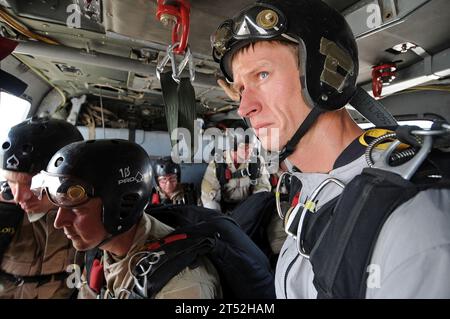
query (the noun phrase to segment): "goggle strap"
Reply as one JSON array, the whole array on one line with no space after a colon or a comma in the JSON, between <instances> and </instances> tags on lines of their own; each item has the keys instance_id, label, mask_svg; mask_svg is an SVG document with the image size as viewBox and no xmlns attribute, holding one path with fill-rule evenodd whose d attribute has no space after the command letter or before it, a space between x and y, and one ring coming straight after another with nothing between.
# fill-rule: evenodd
<instances>
[{"instance_id":1,"label":"goggle strap","mask_svg":"<svg viewBox=\"0 0 450 319\"><path fill-rule=\"evenodd\" d=\"M286 39L297 44L299 44L299 41L293 37L292 37L285 33L282 33L281 36Z\"/></svg>"}]
</instances>

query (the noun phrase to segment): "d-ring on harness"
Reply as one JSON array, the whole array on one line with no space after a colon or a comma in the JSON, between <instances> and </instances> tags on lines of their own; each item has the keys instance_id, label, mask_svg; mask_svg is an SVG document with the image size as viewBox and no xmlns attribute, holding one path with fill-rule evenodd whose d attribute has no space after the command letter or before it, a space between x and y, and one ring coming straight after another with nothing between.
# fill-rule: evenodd
<instances>
[{"instance_id":1,"label":"d-ring on harness","mask_svg":"<svg viewBox=\"0 0 450 319\"><path fill-rule=\"evenodd\" d=\"M291 226L289 220L287 225L291 230L295 223L293 225L292 222L296 219L298 220L298 224L296 233L294 237L297 239L297 250L301 256L309 260L309 254L305 252L304 245L304 236L303 229L306 218L307 213L316 213L316 198L325 187L331 184L335 184L344 189L346 184L335 178L328 178L321 183L313 192L310 198L306 200L305 204L301 204L297 206L298 208L295 214L291 219ZM297 216L299 208L303 208L300 216L299 221Z\"/></svg>"}]
</instances>

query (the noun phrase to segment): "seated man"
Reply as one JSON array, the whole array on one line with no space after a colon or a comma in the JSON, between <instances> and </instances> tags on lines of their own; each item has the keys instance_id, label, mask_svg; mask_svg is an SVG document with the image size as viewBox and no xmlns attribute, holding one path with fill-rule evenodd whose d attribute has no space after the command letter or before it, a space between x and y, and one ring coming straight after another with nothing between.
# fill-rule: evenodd
<instances>
[{"instance_id":1,"label":"seated man","mask_svg":"<svg viewBox=\"0 0 450 319\"><path fill-rule=\"evenodd\" d=\"M280 152L280 161L284 160L289 170L302 184L296 209L285 219L289 234L281 250L277 265L275 283L277 298L361 298L374 299L397 298L450 298L450 287L447 274L450 264L450 192L448 188L448 155L438 149L443 146L432 142L448 133L448 124L434 123L431 131L418 129L374 132L364 132L355 123L344 106L350 102L357 107L361 99L369 100L364 90L356 86L358 74L358 47L352 30L343 16L322 1L299 0L293 1L260 0L223 22L212 37L214 59L219 60L222 71L240 95L238 114L250 122L265 149ZM400 150L393 154L394 149L405 140L412 144L409 150L416 156L395 161L393 155L405 154ZM385 143L394 141L388 148L373 144L368 148L367 136L381 134L379 141ZM393 122L390 116L386 116L386 123Z\"/></svg>"},{"instance_id":2,"label":"seated man","mask_svg":"<svg viewBox=\"0 0 450 319\"><path fill-rule=\"evenodd\" d=\"M181 179L181 170L180 166L172 161L171 157L165 157L157 160L154 168L156 187L153 191L152 198L152 205L180 204L184 204L188 205L197 204L196 196L193 186L189 184L184 184L180 183Z\"/></svg>"},{"instance_id":3,"label":"seated man","mask_svg":"<svg viewBox=\"0 0 450 319\"><path fill-rule=\"evenodd\" d=\"M49 163L46 171L33 179L33 191L40 195L45 188L49 200L59 207L55 223L55 228L62 229L77 250L84 251L95 249L100 256L93 263L86 259L87 271L79 281L81 286L78 297L82 299L93 298L162 298L166 299L193 298L221 298L218 274L210 262L205 257L199 257L191 264L165 283L160 290L149 293L156 283L150 279L141 286L140 281L144 277L135 273L142 270L139 266L146 265L149 274L154 261L152 258L167 258L148 253L153 242L161 243L160 239L171 233L173 229L143 212L150 198L152 171L148 155L139 145L123 140L96 140L70 144L56 153Z\"/></svg>"},{"instance_id":4,"label":"seated man","mask_svg":"<svg viewBox=\"0 0 450 319\"><path fill-rule=\"evenodd\" d=\"M1 173L8 183L11 190L4 184L2 192L6 195L4 199L13 199L16 204L4 203L0 204L0 228L12 230L12 236L4 237L5 241L0 241L0 298L24 298L28 299L69 298L73 292L66 284L67 273L65 268L74 263L74 250L62 231L54 229L53 224L56 214L56 207L45 198L39 199L30 191L31 178L45 168L52 155L63 146L73 142L82 140L82 136L76 127L65 121L45 118L31 118L11 128L6 140L2 142L0 153Z\"/></svg>"},{"instance_id":5,"label":"seated man","mask_svg":"<svg viewBox=\"0 0 450 319\"><path fill-rule=\"evenodd\" d=\"M201 186L201 201L204 207L217 210L228 214L241 202L254 193L263 192L268 192L272 189L269 180L269 175L265 167L260 158L251 160L251 145L249 136L243 133L243 127L236 129L227 129L228 136L231 137L232 143L231 149L225 153L225 163L215 162L211 162L206 169Z\"/></svg>"}]
</instances>

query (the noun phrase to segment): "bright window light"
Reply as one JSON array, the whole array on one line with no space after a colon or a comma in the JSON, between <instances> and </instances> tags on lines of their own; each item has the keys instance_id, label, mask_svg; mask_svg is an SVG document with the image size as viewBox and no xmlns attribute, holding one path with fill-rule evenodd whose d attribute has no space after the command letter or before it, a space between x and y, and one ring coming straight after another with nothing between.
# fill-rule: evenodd
<instances>
[{"instance_id":1,"label":"bright window light","mask_svg":"<svg viewBox=\"0 0 450 319\"><path fill-rule=\"evenodd\" d=\"M424 129L430 129L433 123L432 121L428 120L412 120L408 121L398 121L399 125L403 125L418 126ZM373 128L375 126L371 123L359 123L360 128L365 129Z\"/></svg>"},{"instance_id":2,"label":"bright window light","mask_svg":"<svg viewBox=\"0 0 450 319\"><path fill-rule=\"evenodd\" d=\"M31 105L28 101L5 92L0 92L0 137L2 141L6 137L11 127L23 121L26 117L29 111Z\"/></svg>"}]
</instances>

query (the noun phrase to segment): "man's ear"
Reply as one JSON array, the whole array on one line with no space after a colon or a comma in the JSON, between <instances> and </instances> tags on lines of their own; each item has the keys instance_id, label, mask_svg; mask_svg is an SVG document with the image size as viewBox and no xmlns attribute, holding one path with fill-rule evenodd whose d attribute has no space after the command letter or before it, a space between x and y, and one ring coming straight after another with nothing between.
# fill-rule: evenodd
<instances>
[{"instance_id":1,"label":"man's ear","mask_svg":"<svg viewBox=\"0 0 450 319\"><path fill-rule=\"evenodd\" d=\"M218 79L217 81L218 85L222 88L231 100L238 102L240 101L240 96L238 92L227 82L223 79Z\"/></svg>"}]
</instances>

